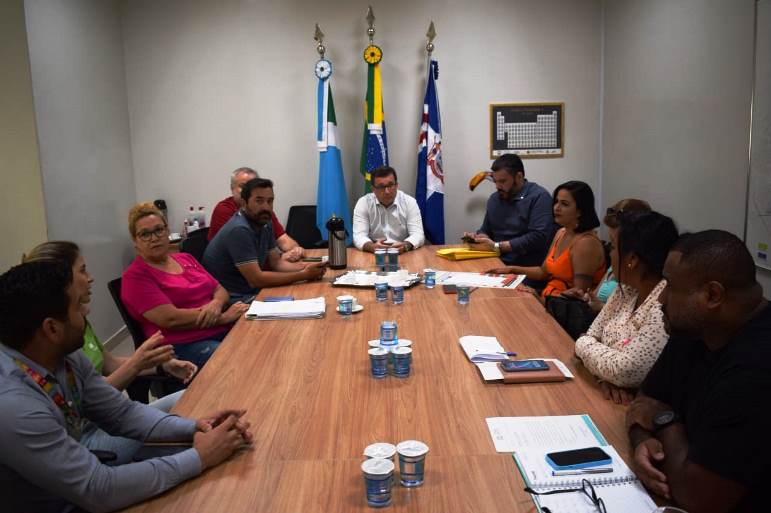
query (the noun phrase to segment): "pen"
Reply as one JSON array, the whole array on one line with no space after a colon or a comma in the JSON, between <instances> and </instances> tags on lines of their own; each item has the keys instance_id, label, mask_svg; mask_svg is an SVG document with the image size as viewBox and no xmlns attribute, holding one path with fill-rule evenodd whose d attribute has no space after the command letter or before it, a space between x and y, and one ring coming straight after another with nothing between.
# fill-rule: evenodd
<instances>
[{"instance_id":1,"label":"pen","mask_svg":"<svg viewBox=\"0 0 771 513\"><path fill-rule=\"evenodd\" d=\"M592 468L573 470L558 470L552 471L552 476L556 477L561 476L581 475L586 474L592 474L609 473L613 472L613 468L604 467L600 468Z\"/></svg>"}]
</instances>

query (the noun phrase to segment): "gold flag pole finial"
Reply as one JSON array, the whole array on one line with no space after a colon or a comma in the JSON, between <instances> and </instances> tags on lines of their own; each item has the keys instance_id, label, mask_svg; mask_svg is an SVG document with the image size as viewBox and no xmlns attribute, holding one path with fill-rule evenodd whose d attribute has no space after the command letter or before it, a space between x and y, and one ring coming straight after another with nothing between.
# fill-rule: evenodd
<instances>
[{"instance_id":1,"label":"gold flag pole finial","mask_svg":"<svg viewBox=\"0 0 771 513\"><path fill-rule=\"evenodd\" d=\"M323 60L325 52L325 47L323 44L324 34L321 30L317 22L315 25L315 31L314 38L317 42L317 50L319 54Z\"/></svg>"},{"instance_id":2,"label":"gold flag pole finial","mask_svg":"<svg viewBox=\"0 0 771 513\"><path fill-rule=\"evenodd\" d=\"M426 35L428 39L428 42L426 46L426 50L430 57L435 48L433 41L437 34L435 30L434 22L431 21Z\"/></svg>"},{"instance_id":3,"label":"gold flag pole finial","mask_svg":"<svg viewBox=\"0 0 771 513\"><path fill-rule=\"evenodd\" d=\"M367 14L366 19L368 23L367 36L368 34L370 44L372 44L374 39L375 32L374 25L375 18L372 7L369 6Z\"/></svg>"}]
</instances>

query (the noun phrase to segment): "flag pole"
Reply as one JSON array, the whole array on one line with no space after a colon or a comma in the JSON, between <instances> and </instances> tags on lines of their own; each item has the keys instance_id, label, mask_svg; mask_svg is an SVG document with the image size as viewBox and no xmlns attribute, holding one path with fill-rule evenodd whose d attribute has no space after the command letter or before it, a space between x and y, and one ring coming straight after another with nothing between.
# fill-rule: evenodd
<instances>
[{"instance_id":1,"label":"flag pole","mask_svg":"<svg viewBox=\"0 0 771 513\"><path fill-rule=\"evenodd\" d=\"M351 243L352 226L339 141L337 134L337 119L335 114L331 83L333 71L331 62L325 58L324 34L316 22L314 38L319 59L315 64L315 74L318 79L317 90L317 148L319 155L319 166L316 209L316 225L322 235L322 239L325 239L327 221L338 213L343 220L346 234L346 244Z\"/></svg>"},{"instance_id":2,"label":"flag pole","mask_svg":"<svg viewBox=\"0 0 771 513\"><path fill-rule=\"evenodd\" d=\"M437 92L435 82L438 78L438 64L433 58L432 54L435 49L434 40L437 34L434 23L432 19L426 32L427 42L425 46L427 65L427 72L426 93L423 103L421 129L418 144L418 159L416 185L416 197L421 213L426 239L435 244L445 244L444 215L444 173L442 164L441 145L441 124Z\"/></svg>"},{"instance_id":3,"label":"flag pole","mask_svg":"<svg viewBox=\"0 0 771 513\"><path fill-rule=\"evenodd\" d=\"M367 12L366 19L368 26L366 31L369 43L362 54L367 65L367 90L364 103L365 110L364 115L365 119L360 164L360 171L364 180L364 194L369 193L371 189L371 171L376 168L388 165L387 140L383 108L381 74L379 65L383 55L383 50L373 42L376 31L374 27L375 19L373 8L369 6Z\"/></svg>"}]
</instances>

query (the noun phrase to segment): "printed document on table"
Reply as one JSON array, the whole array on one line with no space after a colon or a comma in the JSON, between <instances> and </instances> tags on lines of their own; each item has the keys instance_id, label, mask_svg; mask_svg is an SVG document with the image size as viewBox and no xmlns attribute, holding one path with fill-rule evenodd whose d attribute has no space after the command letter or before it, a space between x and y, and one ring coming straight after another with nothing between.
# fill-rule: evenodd
<instances>
[{"instance_id":1,"label":"printed document on table","mask_svg":"<svg viewBox=\"0 0 771 513\"><path fill-rule=\"evenodd\" d=\"M595 446L606 446L607 442L588 415L570 415L566 416L497 417L493 417L485 419L497 452L509 453L528 448L546 448L552 451L556 451Z\"/></svg>"},{"instance_id":2,"label":"printed document on table","mask_svg":"<svg viewBox=\"0 0 771 513\"><path fill-rule=\"evenodd\" d=\"M261 320L278 319L289 319L318 318L323 316L325 312L325 301L323 297L319 297L310 299L290 301L274 302L269 302L253 301L245 315L247 319L257 319Z\"/></svg>"},{"instance_id":3,"label":"printed document on table","mask_svg":"<svg viewBox=\"0 0 771 513\"><path fill-rule=\"evenodd\" d=\"M436 278L436 283L444 285L454 285L463 284L471 287L490 288L503 288L514 289L525 279L525 275L519 275L513 279L511 275L494 275L466 272L437 271ZM508 284L505 283L510 280Z\"/></svg>"}]
</instances>

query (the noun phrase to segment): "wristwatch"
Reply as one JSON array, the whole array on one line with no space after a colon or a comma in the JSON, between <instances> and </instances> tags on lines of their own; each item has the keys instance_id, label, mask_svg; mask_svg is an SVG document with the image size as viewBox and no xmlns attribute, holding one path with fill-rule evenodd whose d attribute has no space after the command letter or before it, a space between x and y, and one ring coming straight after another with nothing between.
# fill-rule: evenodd
<instances>
[{"instance_id":1,"label":"wristwatch","mask_svg":"<svg viewBox=\"0 0 771 513\"><path fill-rule=\"evenodd\" d=\"M494 245L494 250L499 256L501 252L501 247L499 242L495 242Z\"/></svg>"},{"instance_id":2,"label":"wristwatch","mask_svg":"<svg viewBox=\"0 0 771 513\"><path fill-rule=\"evenodd\" d=\"M653 432L657 433L667 427L674 423L679 422L679 416L673 411L661 411L655 415L652 420L653 428Z\"/></svg>"}]
</instances>

